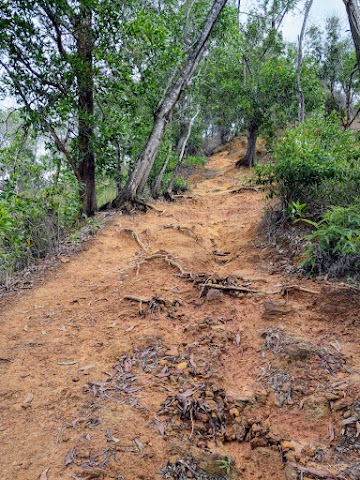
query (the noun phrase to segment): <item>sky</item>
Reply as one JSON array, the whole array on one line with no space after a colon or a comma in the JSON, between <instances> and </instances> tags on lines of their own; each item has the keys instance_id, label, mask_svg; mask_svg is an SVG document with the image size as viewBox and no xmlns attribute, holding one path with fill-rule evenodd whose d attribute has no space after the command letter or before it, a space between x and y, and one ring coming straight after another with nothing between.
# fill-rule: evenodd
<instances>
[{"instance_id":1,"label":"sky","mask_svg":"<svg viewBox=\"0 0 360 480\"><path fill-rule=\"evenodd\" d=\"M342 21L344 32L349 29L349 26L346 13L345 6L342 0L314 0L312 7L310 11L310 15L308 20L307 27L314 25L322 27L325 25L326 18L336 14ZM303 18L302 12L301 11L296 14L291 14L285 19L282 31L287 41L296 42L301 29ZM301 2L300 7L305 2Z\"/></svg>"}]
</instances>

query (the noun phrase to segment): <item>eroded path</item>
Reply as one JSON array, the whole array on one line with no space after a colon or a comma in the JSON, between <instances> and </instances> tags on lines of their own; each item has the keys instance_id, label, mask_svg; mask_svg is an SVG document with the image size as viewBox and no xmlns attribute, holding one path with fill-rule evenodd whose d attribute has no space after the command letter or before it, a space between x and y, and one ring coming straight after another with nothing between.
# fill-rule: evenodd
<instances>
[{"instance_id":1,"label":"eroded path","mask_svg":"<svg viewBox=\"0 0 360 480\"><path fill-rule=\"evenodd\" d=\"M117 215L94 239L85 251L70 258L42 285L3 302L0 323L0 479L9 480L58 479L148 479L169 478L289 480L310 479L359 479L360 421L359 381L360 359L359 337L360 305L358 292L337 286L329 286L284 277L272 268L273 256L258 245L257 230L264 206L262 193L246 189L246 172L232 168L241 148L236 142L229 150L216 155L192 179L192 190L174 204L157 204L158 211L132 216ZM230 464L226 455L232 456L236 465ZM305 290L288 287L295 284Z\"/></svg>"}]
</instances>

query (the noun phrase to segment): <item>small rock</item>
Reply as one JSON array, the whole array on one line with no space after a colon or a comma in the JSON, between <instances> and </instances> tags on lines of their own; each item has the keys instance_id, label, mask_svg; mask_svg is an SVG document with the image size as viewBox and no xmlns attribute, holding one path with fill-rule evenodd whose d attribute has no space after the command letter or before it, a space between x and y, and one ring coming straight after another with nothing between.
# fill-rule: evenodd
<instances>
[{"instance_id":1,"label":"small rock","mask_svg":"<svg viewBox=\"0 0 360 480\"><path fill-rule=\"evenodd\" d=\"M306 446L302 448L301 453L306 456L311 458L314 457L315 453L315 450L309 446Z\"/></svg>"},{"instance_id":2,"label":"small rock","mask_svg":"<svg viewBox=\"0 0 360 480\"><path fill-rule=\"evenodd\" d=\"M238 409L234 407L229 410L230 415L232 415L234 417L239 417L240 415L240 413Z\"/></svg>"},{"instance_id":3,"label":"small rock","mask_svg":"<svg viewBox=\"0 0 360 480\"><path fill-rule=\"evenodd\" d=\"M266 439L262 437L256 437L250 441L250 445L252 449L258 448L261 447L266 447L268 444Z\"/></svg>"},{"instance_id":4,"label":"small rock","mask_svg":"<svg viewBox=\"0 0 360 480\"><path fill-rule=\"evenodd\" d=\"M212 288L210 288L207 293L206 296L206 300L211 301L215 301L222 300L224 296L224 293L220 290Z\"/></svg>"},{"instance_id":5,"label":"small rock","mask_svg":"<svg viewBox=\"0 0 360 480\"><path fill-rule=\"evenodd\" d=\"M177 368L180 370L184 370L188 368L188 363L186 362L179 362L181 363L177 364Z\"/></svg>"},{"instance_id":6,"label":"small rock","mask_svg":"<svg viewBox=\"0 0 360 480\"><path fill-rule=\"evenodd\" d=\"M293 442L289 441L282 441L280 445L284 451L287 450L295 450L295 446Z\"/></svg>"}]
</instances>

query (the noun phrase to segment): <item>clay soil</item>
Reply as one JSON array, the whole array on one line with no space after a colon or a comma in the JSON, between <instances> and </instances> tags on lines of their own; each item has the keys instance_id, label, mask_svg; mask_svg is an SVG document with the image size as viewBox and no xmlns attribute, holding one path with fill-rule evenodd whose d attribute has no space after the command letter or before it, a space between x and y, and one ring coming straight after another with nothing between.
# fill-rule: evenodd
<instances>
[{"instance_id":1,"label":"clay soil","mask_svg":"<svg viewBox=\"0 0 360 480\"><path fill-rule=\"evenodd\" d=\"M359 479L360 421L359 383L360 357L359 335L360 305L358 292L342 285L287 277L277 269L273 252L264 247L257 230L264 211L264 192L247 189L248 172L233 168L244 147L236 140L190 178L191 189L174 203L156 203L156 209L145 214L115 215L82 252L63 258L58 270L49 272L42 283L29 290L21 290L2 299L0 325L0 478L4 480L107 479L145 480L165 478L238 479L244 480Z\"/></svg>"}]
</instances>

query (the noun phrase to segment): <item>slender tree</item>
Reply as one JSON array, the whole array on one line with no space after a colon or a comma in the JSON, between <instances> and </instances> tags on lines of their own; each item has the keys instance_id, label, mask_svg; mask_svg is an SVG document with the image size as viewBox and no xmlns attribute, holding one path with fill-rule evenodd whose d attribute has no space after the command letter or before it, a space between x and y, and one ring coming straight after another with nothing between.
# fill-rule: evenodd
<instances>
[{"instance_id":1,"label":"slender tree","mask_svg":"<svg viewBox=\"0 0 360 480\"><path fill-rule=\"evenodd\" d=\"M310 10L313 4L313 0L308 0L305 4L304 18L300 34L298 40L298 47L297 70L297 75L296 79L298 91L299 100L298 111L298 119L300 123L304 121L305 117L305 101L304 94L301 83L301 76L303 65L303 42L305 34L307 21L309 16Z\"/></svg>"},{"instance_id":2,"label":"slender tree","mask_svg":"<svg viewBox=\"0 0 360 480\"><path fill-rule=\"evenodd\" d=\"M153 127L145 146L132 172L126 185L119 196L113 201L113 206L118 207L130 202L132 204L138 202L138 195L142 193L147 181L167 125L174 107L191 79L194 72L202 59L206 45L216 22L227 1L228 0L214 0L200 34L198 39L191 49L187 59L182 67L179 76L165 94L163 99L159 104L155 112Z\"/></svg>"}]
</instances>

